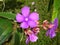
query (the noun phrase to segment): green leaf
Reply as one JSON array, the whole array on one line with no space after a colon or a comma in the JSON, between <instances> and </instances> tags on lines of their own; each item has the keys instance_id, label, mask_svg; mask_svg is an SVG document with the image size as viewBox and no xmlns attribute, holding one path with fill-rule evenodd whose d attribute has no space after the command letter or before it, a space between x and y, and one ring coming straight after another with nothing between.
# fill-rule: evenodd
<instances>
[{"instance_id":1,"label":"green leaf","mask_svg":"<svg viewBox=\"0 0 60 45\"><path fill-rule=\"evenodd\" d=\"M58 12L59 11L54 9L52 15L52 23L56 17L57 19Z\"/></svg>"},{"instance_id":2,"label":"green leaf","mask_svg":"<svg viewBox=\"0 0 60 45\"><path fill-rule=\"evenodd\" d=\"M53 9L52 19L52 23L56 17L57 18L59 7L60 9L60 0L54 0Z\"/></svg>"},{"instance_id":3,"label":"green leaf","mask_svg":"<svg viewBox=\"0 0 60 45\"><path fill-rule=\"evenodd\" d=\"M10 21L6 19L0 18L0 45L6 41L11 35L12 29L12 25L11 21Z\"/></svg>"},{"instance_id":4,"label":"green leaf","mask_svg":"<svg viewBox=\"0 0 60 45\"><path fill-rule=\"evenodd\" d=\"M0 27L0 36L4 30Z\"/></svg>"},{"instance_id":5,"label":"green leaf","mask_svg":"<svg viewBox=\"0 0 60 45\"><path fill-rule=\"evenodd\" d=\"M48 10L49 12L52 7L54 2L54 0L50 0L48 6Z\"/></svg>"},{"instance_id":6,"label":"green leaf","mask_svg":"<svg viewBox=\"0 0 60 45\"><path fill-rule=\"evenodd\" d=\"M0 0L1 1L3 2L3 0Z\"/></svg>"},{"instance_id":7,"label":"green leaf","mask_svg":"<svg viewBox=\"0 0 60 45\"><path fill-rule=\"evenodd\" d=\"M57 16L58 20L58 27L60 30L60 4L59 6L60 0L58 2L57 0L54 2L58 4L55 4L55 8L58 12Z\"/></svg>"},{"instance_id":8,"label":"green leaf","mask_svg":"<svg viewBox=\"0 0 60 45\"><path fill-rule=\"evenodd\" d=\"M20 45L20 37L19 32L16 32L15 34L15 38L14 42L15 40L14 45Z\"/></svg>"},{"instance_id":9,"label":"green leaf","mask_svg":"<svg viewBox=\"0 0 60 45\"><path fill-rule=\"evenodd\" d=\"M57 32L57 41L58 45L60 45L60 32Z\"/></svg>"},{"instance_id":10,"label":"green leaf","mask_svg":"<svg viewBox=\"0 0 60 45\"><path fill-rule=\"evenodd\" d=\"M59 8L57 19L58 17L58 27L60 30L60 10Z\"/></svg>"},{"instance_id":11,"label":"green leaf","mask_svg":"<svg viewBox=\"0 0 60 45\"><path fill-rule=\"evenodd\" d=\"M0 12L0 17L9 18L7 19L15 20L15 16L17 16L13 13L7 12Z\"/></svg>"},{"instance_id":12,"label":"green leaf","mask_svg":"<svg viewBox=\"0 0 60 45\"><path fill-rule=\"evenodd\" d=\"M10 43L12 45L20 45L20 33L18 32L14 32L12 39Z\"/></svg>"},{"instance_id":13,"label":"green leaf","mask_svg":"<svg viewBox=\"0 0 60 45\"><path fill-rule=\"evenodd\" d=\"M54 0L54 6L53 4L54 8L54 9L58 10L60 7L60 0Z\"/></svg>"},{"instance_id":14,"label":"green leaf","mask_svg":"<svg viewBox=\"0 0 60 45\"><path fill-rule=\"evenodd\" d=\"M11 35L11 32L13 31L7 30L3 32L0 37L0 44L4 43Z\"/></svg>"}]
</instances>

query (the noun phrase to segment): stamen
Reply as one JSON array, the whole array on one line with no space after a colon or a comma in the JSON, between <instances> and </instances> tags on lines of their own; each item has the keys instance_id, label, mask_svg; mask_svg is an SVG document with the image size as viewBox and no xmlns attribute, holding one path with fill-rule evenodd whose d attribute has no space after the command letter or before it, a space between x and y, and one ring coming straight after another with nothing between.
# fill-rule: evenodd
<instances>
[{"instance_id":1,"label":"stamen","mask_svg":"<svg viewBox=\"0 0 60 45\"><path fill-rule=\"evenodd\" d=\"M28 21L28 18L25 18L25 21Z\"/></svg>"}]
</instances>

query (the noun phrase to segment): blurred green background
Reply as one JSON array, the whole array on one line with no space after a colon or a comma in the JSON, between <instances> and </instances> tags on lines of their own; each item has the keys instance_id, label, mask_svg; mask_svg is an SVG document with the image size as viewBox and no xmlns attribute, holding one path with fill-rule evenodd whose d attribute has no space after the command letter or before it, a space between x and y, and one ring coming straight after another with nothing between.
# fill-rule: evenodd
<instances>
[{"instance_id":1,"label":"blurred green background","mask_svg":"<svg viewBox=\"0 0 60 45\"><path fill-rule=\"evenodd\" d=\"M20 11L23 6L29 6L31 8L31 12L33 12L35 8L39 14L40 16L40 24L42 24L42 23L45 20L51 21L51 18L52 18L52 12L53 12L53 2L54 0L0 0L0 12L10 12L10 13L17 14L17 13L20 13ZM40 28L40 33L38 34L39 39L37 40L38 41L33 43L31 42L31 43L29 43L29 45L60 45L60 31L57 33L56 37L53 38L53 39L51 39L49 37L46 37L45 33L46 31L43 29ZM14 36L11 35L10 33L9 33L10 34L10 37L8 39L6 39L7 41L4 42L2 45L26 45L25 41L26 39L22 32L14 33ZM0 28L2 26L2 28L6 29L4 26L4 24L7 24L7 26L12 26L10 25L11 23L7 24L7 22L8 20L5 20L5 18L1 20L1 18L0 18ZM34 5L32 5L32 2L35 2L35 4ZM2 24L2 22L5 22L5 23L3 23L3 25L1 25ZM0 29L0 31L2 32L1 30L3 30L3 29ZM9 28L12 28L12 27L9 27ZM60 28L56 30L59 30ZM18 30L21 30L21 29L18 29ZM11 22L10 20L9 22ZM9 29L10 31L11 29ZM4 20L4 21L1 21ZM19 37L20 34L20 37ZM22 41L21 38L22 38ZM13 17L12 17L13 18ZM8 30L8 29L7 30ZM7 33L8 34L8 33ZM1 35L0 35L1 36ZM0 38L1 39L1 38ZM3 38L2 38L3 39Z\"/></svg>"}]
</instances>

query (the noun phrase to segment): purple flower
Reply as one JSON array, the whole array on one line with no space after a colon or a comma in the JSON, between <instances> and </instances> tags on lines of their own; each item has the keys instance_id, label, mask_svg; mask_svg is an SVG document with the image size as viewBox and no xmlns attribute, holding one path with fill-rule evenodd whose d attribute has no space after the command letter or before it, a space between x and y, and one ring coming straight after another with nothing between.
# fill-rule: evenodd
<instances>
[{"instance_id":1,"label":"purple flower","mask_svg":"<svg viewBox=\"0 0 60 45\"><path fill-rule=\"evenodd\" d=\"M29 42L29 41L34 42L36 42L38 38L34 33L30 35L29 35L26 40L26 44L30 43Z\"/></svg>"},{"instance_id":2,"label":"purple flower","mask_svg":"<svg viewBox=\"0 0 60 45\"><path fill-rule=\"evenodd\" d=\"M50 38L54 38L56 35L55 31L51 29L50 29L46 32L46 36L49 36Z\"/></svg>"},{"instance_id":3,"label":"purple flower","mask_svg":"<svg viewBox=\"0 0 60 45\"><path fill-rule=\"evenodd\" d=\"M58 25L58 19L56 18L53 23L54 25L52 28L48 29L47 33L46 31L46 36L50 36L50 38L54 38L56 35L55 30L57 29Z\"/></svg>"},{"instance_id":4,"label":"purple flower","mask_svg":"<svg viewBox=\"0 0 60 45\"><path fill-rule=\"evenodd\" d=\"M18 21L20 23L21 21L21 23L20 27L25 29L26 28L31 27L32 28L37 26L36 22L35 21L39 20L39 14L36 12L32 12L30 15L30 8L26 6L25 6L21 9L21 13L23 14L19 14L19 12L16 16L17 23Z\"/></svg>"}]
</instances>

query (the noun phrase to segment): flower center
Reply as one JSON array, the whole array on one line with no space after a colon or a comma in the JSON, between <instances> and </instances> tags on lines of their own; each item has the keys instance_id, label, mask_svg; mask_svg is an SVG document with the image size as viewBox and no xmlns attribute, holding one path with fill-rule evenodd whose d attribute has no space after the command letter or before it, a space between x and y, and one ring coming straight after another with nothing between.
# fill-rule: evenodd
<instances>
[{"instance_id":1,"label":"flower center","mask_svg":"<svg viewBox=\"0 0 60 45\"><path fill-rule=\"evenodd\" d=\"M28 18L25 18L25 21L28 21Z\"/></svg>"}]
</instances>

